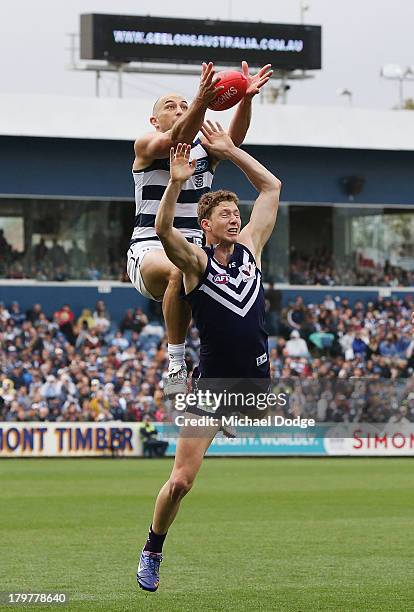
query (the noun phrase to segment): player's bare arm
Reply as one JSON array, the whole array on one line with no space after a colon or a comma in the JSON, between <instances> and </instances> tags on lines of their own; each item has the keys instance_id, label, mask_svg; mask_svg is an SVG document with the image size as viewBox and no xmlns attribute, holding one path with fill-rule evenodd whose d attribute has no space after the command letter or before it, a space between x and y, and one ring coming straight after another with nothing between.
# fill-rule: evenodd
<instances>
[{"instance_id":1,"label":"player's bare arm","mask_svg":"<svg viewBox=\"0 0 414 612\"><path fill-rule=\"evenodd\" d=\"M274 228L278 210L281 182L259 162L246 152L235 146L229 134L225 132L219 123L214 124L210 121L206 121L201 128L204 138L204 144L208 150L218 158L230 160L242 170L259 193L259 195L254 204L249 223L241 230L238 241L248 247L254 255L259 266L262 249L269 238Z\"/></svg>"},{"instance_id":2,"label":"player's bare arm","mask_svg":"<svg viewBox=\"0 0 414 612\"><path fill-rule=\"evenodd\" d=\"M171 146L170 153L170 179L160 203L155 222L155 230L163 245L168 258L184 273L184 283L186 290L190 290L197 284L203 273L207 262L207 256L201 248L188 242L180 231L173 227L176 205L183 183L187 181L194 172L197 160L189 161L191 146L179 143L175 150Z\"/></svg>"},{"instance_id":3,"label":"player's bare arm","mask_svg":"<svg viewBox=\"0 0 414 612\"><path fill-rule=\"evenodd\" d=\"M270 64L265 65L256 73L251 75L249 71L249 67L246 61L242 61L242 72L247 80L247 87L245 96L238 105L231 121L229 129L229 134L235 145L239 146L243 143L250 125L252 112L252 100L260 91L263 86L268 82L273 72Z\"/></svg>"},{"instance_id":4,"label":"player's bare arm","mask_svg":"<svg viewBox=\"0 0 414 612\"><path fill-rule=\"evenodd\" d=\"M154 108L154 114L150 120L156 131L145 135L136 140L134 146L135 153L134 170L142 169L154 160L167 157L171 146L175 146L179 142L192 142L199 130L203 122L205 113L209 104L217 94L220 87L217 86L218 79L215 75L213 63L203 63L199 87L193 102L189 105L185 99L178 95L165 96L159 99Z\"/></svg>"}]
</instances>

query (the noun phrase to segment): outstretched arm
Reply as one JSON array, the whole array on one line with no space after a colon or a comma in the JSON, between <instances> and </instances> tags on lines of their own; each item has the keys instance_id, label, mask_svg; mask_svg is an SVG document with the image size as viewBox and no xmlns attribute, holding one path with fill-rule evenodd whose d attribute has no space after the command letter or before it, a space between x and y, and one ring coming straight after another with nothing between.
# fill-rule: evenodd
<instances>
[{"instance_id":1,"label":"outstretched arm","mask_svg":"<svg viewBox=\"0 0 414 612\"><path fill-rule=\"evenodd\" d=\"M263 249L269 239L274 229L278 210L281 187L281 181L271 173L261 164L246 152L239 149L237 151L237 157L230 158L243 170L249 180L260 193L254 203L249 222L241 231L239 240L251 249L259 260Z\"/></svg>"},{"instance_id":2,"label":"outstretched arm","mask_svg":"<svg viewBox=\"0 0 414 612\"><path fill-rule=\"evenodd\" d=\"M211 121L206 121L201 130L205 139L205 145L216 157L229 159L241 169L259 193L259 195L254 204L249 223L241 231L238 241L249 247L259 260L263 248L272 233L276 220L281 186L281 182L259 162L246 152L234 146L229 136L217 122L215 127Z\"/></svg>"},{"instance_id":3,"label":"outstretched arm","mask_svg":"<svg viewBox=\"0 0 414 612\"><path fill-rule=\"evenodd\" d=\"M183 184L195 172L196 160L189 162L191 146L179 143L174 152L174 148L170 148L170 179L160 203L155 222L155 230L163 245L168 258L185 274L201 275L205 268L207 256L202 249L188 242L180 231L173 227L176 204Z\"/></svg>"},{"instance_id":4,"label":"outstretched arm","mask_svg":"<svg viewBox=\"0 0 414 612\"><path fill-rule=\"evenodd\" d=\"M180 142L192 142L199 131L204 119L205 113L209 104L214 98L221 87L216 87L218 79L215 75L214 67L212 61L209 64L203 63L201 77L198 91L193 101L186 112L177 120L171 129L165 132L155 132L149 133L136 140L134 145L135 153L138 163L143 163L168 156L170 147Z\"/></svg>"},{"instance_id":5,"label":"outstretched arm","mask_svg":"<svg viewBox=\"0 0 414 612\"><path fill-rule=\"evenodd\" d=\"M172 145L175 146L179 143L192 143L203 123L205 113L210 103L215 97L218 91L224 88L221 86L216 86L219 80L215 75L214 67L212 61L208 64L202 63L202 72L199 87L197 94L186 113L177 121L171 129L171 137Z\"/></svg>"},{"instance_id":6,"label":"outstretched arm","mask_svg":"<svg viewBox=\"0 0 414 612\"><path fill-rule=\"evenodd\" d=\"M242 71L247 80L247 89L244 97L237 106L229 128L229 134L236 146L240 146L244 140L250 125L252 110L252 101L255 95L257 95L262 87L268 82L273 72L270 64L265 65L254 75L249 75L249 68L247 62L242 61Z\"/></svg>"}]
</instances>

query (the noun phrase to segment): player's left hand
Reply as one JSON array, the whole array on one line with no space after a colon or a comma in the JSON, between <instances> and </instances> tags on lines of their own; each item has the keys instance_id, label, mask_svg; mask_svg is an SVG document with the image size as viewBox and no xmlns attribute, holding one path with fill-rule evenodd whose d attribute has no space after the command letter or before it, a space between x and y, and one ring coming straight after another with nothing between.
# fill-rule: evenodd
<instances>
[{"instance_id":1,"label":"player's left hand","mask_svg":"<svg viewBox=\"0 0 414 612\"><path fill-rule=\"evenodd\" d=\"M242 61L242 74L246 77L247 81L247 87L245 97L252 99L269 80L274 71L271 68L271 64L268 64L262 67L256 74L250 75L249 71L249 67L246 61Z\"/></svg>"},{"instance_id":2,"label":"player's left hand","mask_svg":"<svg viewBox=\"0 0 414 612\"><path fill-rule=\"evenodd\" d=\"M218 122L213 123L212 121L208 120L203 123L201 130L203 136L202 143L209 153L214 155L218 159L225 159L229 153L235 146L230 136L222 127Z\"/></svg>"},{"instance_id":3,"label":"player's left hand","mask_svg":"<svg viewBox=\"0 0 414 612\"><path fill-rule=\"evenodd\" d=\"M180 143L175 148L171 146L170 153L170 181L183 183L193 175L196 167L196 160L189 161L189 158L191 150L191 145Z\"/></svg>"}]
</instances>

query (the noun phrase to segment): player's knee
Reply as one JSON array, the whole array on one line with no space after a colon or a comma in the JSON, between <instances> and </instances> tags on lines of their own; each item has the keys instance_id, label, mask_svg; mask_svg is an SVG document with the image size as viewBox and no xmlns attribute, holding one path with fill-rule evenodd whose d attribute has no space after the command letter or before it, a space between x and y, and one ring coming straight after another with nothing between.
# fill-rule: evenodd
<instances>
[{"instance_id":1,"label":"player's knee","mask_svg":"<svg viewBox=\"0 0 414 612\"><path fill-rule=\"evenodd\" d=\"M170 495L171 499L175 502L180 500L189 492L192 487L193 481L185 475L178 474L171 477L170 480Z\"/></svg>"},{"instance_id":2,"label":"player's knee","mask_svg":"<svg viewBox=\"0 0 414 612\"><path fill-rule=\"evenodd\" d=\"M168 281L170 285L175 285L179 287L180 289L181 285L183 276L181 271L178 268L174 267L170 270L168 277Z\"/></svg>"}]
</instances>

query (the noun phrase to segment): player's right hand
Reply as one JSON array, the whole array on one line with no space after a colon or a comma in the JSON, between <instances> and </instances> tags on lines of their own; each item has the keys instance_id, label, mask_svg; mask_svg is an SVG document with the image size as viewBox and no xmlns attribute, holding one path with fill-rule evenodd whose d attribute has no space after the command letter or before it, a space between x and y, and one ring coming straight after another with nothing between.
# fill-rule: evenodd
<instances>
[{"instance_id":1,"label":"player's right hand","mask_svg":"<svg viewBox=\"0 0 414 612\"><path fill-rule=\"evenodd\" d=\"M220 91L225 88L222 86L217 87L216 85L220 79L215 74L214 66L212 62L207 63L203 62L201 75L199 87L198 92L196 97L207 107L210 103L216 96L218 91Z\"/></svg>"},{"instance_id":2,"label":"player's right hand","mask_svg":"<svg viewBox=\"0 0 414 612\"><path fill-rule=\"evenodd\" d=\"M215 125L212 121L208 120L203 123L200 131L202 132L203 136L202 143L205 148L218 159L225 159L231 150L235 148L235 146L230 136L222 127L219 122L215 122Z\"/></svg>"},{"instance_id":3,"label":"player's right hand","mask_svg":"<svg viewBox=\"0 0 414 612\"><path fill-rule=\"evenodd\" d=\"M195 170L196 164L196 160L189 161L189 158L191 150L191 145L180 143L175 148L171 146L170 153L170 181L179 183L183 183L191 177Z\"/></svg>"}]
</instances>

